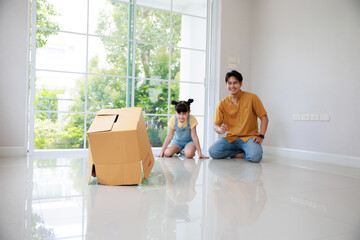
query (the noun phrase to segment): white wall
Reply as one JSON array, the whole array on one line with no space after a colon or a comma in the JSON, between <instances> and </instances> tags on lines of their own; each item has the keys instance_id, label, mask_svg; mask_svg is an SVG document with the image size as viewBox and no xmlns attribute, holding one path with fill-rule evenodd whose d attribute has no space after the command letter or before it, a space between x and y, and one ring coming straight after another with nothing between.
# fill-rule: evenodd
<instances>
[{"instance_id":1,"label":"white wall","mask_svg":"<svg viewBox=\"0 0 360 240\"><path fill-rule=\"evenodd\" d=\"M221 34L220 65L220 99L221 99L228 95L225 83L225 76L228 71L235 70L241 72L243 79L243 90L248 91L251 86L251 10L252 0L222 0L221 13ZM229 62L229 58L236 58L235 62ZM236 66L234 68L230 65Z\"/></svg>"},{"instance_id":2,"label":"white wall","mask_svg":"<svg viewBox=\"0 0 360 240\"><path fill-rule=\"evenodd\" d=\"M225 82L225 77L226 73L232 70L236 70L242 73L244 79L243 84L243 90L249 91L251 83L251 23L251 18L252 0L213 0L212 3L211 36L212 34L210 67L209 92L208 126L204 128L208 129L206 150L218 139L219 135L213 131L213 119L217 102L228 95Z\"/></svg>"},{"instance_id":3,"label":"white wall","mask_svg":"<svg viewBox=\"0 0 360 240\"><path fill-rule=\"evenodd\" d=\"M360 0L248 0L218 0L221 5L221 32L220 63L220 99L228 95L224 82L224 75L229 69L229 57L240 58L240 63L236 62L236 69L242 73L244 78L244 85L243 90L256 93L262 100L268 112L270 122L264 145L268 146L360 157L360 19ZM326 122L314 121L293 121L291 116L295 113L330 113L330 121Z\"/></svg>"},{"instance_id":4,"label":"white wall","mask_svg":"<svg viewBox=\"0 0 360 240\"><path fill-rule=\"evenodd\" d=\"M25 154L26 148L26 116L27 105L26 101L27 93L26 89L27 81L27 63L28 23L28 1L24 0L1 0L0 5L0 93L0 155Z\"/></svg>"},{"instance_id":5,"label":"white wall","mask_svg":"<svg viewBox=\"0 0 360 240\"><path fill-rule=\"evenodd\" d=\"M255 0L253 8L252 34L251 90L260 96L268 112L270 122L264 145L271 146L360 157L360 0ZM330 113L330 122L292 121L292 113Z\"/></svg>"}]
</instances>

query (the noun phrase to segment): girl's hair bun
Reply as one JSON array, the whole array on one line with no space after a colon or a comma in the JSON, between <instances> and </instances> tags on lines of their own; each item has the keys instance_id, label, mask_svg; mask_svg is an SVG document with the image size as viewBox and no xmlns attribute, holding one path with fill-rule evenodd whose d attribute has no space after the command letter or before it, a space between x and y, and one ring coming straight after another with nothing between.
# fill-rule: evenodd
<instances>
[{"instance_id":1,"label":"girl's hair bun","mask_svg":"<svg viewBox=\"0 0 360 240\"><path fill-rule=\"evenodd\" d=\"M186 113L184 112L189 112L190 110L190 104L195 101L193 99L189 99L186 101L171 101L171 104L174 105L175 105L175 111L179 113L183 112Z\"/></svg>"}]
</instances>

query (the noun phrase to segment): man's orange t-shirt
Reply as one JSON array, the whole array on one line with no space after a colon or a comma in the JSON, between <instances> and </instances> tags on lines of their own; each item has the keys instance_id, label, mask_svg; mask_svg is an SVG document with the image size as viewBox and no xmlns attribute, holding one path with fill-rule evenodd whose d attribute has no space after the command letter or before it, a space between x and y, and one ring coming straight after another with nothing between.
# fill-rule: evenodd
<instances>
[{"instance_id":1,"label":"man's orange t-shirt","mask_svg":"<svg viewBox=\"0 0 360 240\"><path fill-rule=\"evenodd\" d=\"M230 95L223 99L219 102L216 108L214 119L214 123L220 125L223 123L227 125L228 129L226 134L224 138L230 142L230 143L234 141L239 138L246 143L250 138L259 135L257 118L266 115L267 113L261 101L257 95L252 93L241 91L241 92L237 100L237 104L236 106L232 103Z\"/></svg>"}]
</instances>

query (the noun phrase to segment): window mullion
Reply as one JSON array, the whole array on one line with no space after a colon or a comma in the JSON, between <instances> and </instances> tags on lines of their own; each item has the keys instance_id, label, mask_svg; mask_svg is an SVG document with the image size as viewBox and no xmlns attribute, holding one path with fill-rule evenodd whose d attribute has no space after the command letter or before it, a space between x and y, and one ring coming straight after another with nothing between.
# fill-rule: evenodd
<instances>
[{"instance_id":1,"label":"window mullion","mask_svg":"<svg viewBox=\"0 0 360 240\"><path fill-rule=\"evenodd\" d=\"M134 20L133 22L134 14L134 8L133 1L131 0L129 5L128 34L128 40L129 38L128 45L128 49L127 70L127 77L126 98L126 105L127 107L131 107L133 102L132 98L133 80L132 82L133 77L133 73L134 63L133 59L134 59L133 51L134 45L133 39L134 35Z\"/></svg>"},{"instance_id":2,"label":"window mullion","mask_svg":"<svg viewBox=\"0 0 360 240\"><path fill-rule=\"evenodd\" d=\"M170 111L171 93L171 73L172 73L171 69L172 53L173 49L172 44L173 33L172 26L172 1L174 0L171 0L170 11L170 34L169 51L169 65L168 82L168 119L167 123L169 121L170 117Z\"/></svg>"},{"instance_id":3,"label":"window mullion","mask_svg":"<svg viewBox=\"0 0 360 240\"><path fill-rule=\"evenodd\" d=\"M88 61L89 43L89 14L90 10L89 7L90 1L88 0L87 3L87 25L86 44L86 60L85 79L85 90L84 109L84 144L83 148L86 149L87 141L86 142L87 130L87 108L88 90L88 80L89 70L88 66L89 60Z\"/></svg>"},{"instance_id":4,"label":"window mullion","mask_svg":"<svg viewBox=\"0 0 360 240\"><path fill-rule=\"evenodd\" d=\"M36 68L36 46L37 24L37 0L32 1L32 16L31 23L32 21L31 30L31 63L30 61L31 66L30 83L30 117L29 138L29 154L33 153L34 149L35 133L34 135L35 127L35 94L35 90Z\"/></svg>"},{"instance_id":5,"label":"window mullion","mask_svg":"<svg viewBox=\"0 0 360 240\"><path fill-rule=\"evenodd\" d=\"M137 15L136 8L137 8L136 3L132 2L135 0L130 0L130 1L133 5L133 19L132 17L133 23L132 27L133 33L132 38L133 42L132 49L132 76L131 80L132 78L131 86L132 84L131 91L131 106L134 107L135 105L135 99L134 101L135 95L135 71L136 65L135 67L136 61L136 57L135 53L136 49L136 13Z\"/></svg>"}]
</instances>

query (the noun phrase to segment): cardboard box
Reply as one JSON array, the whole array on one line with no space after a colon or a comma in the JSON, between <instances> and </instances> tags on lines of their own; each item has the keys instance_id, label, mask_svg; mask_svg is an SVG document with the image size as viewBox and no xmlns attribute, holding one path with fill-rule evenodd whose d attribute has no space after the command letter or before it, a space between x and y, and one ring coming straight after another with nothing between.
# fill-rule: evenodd
<instances>
[{"instance_id":1,"label":"cardboard box","mask_svg":"<svg viewBox=\"0 0 360 240\"><path fill-rule=\"evenodd\" d=\"M132 108L112 109L102 109L97 114L87 133L89 142L89 181L94 168L99 183L106 185L129 185L140 184L142 180L142 169L146 180L147 179L154 164L154 159L143 116L141 107L136 107Z\"/></svg>"}]
</instances>

